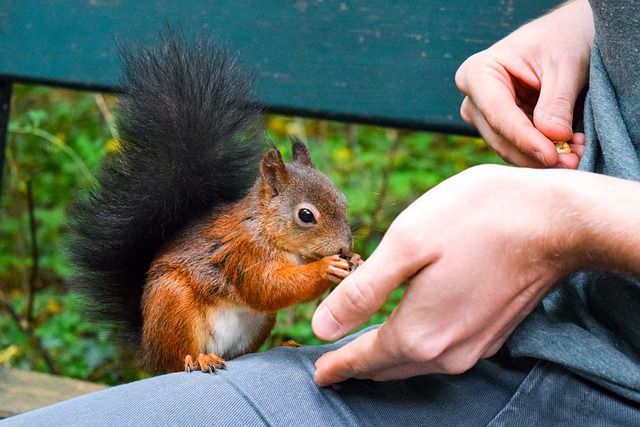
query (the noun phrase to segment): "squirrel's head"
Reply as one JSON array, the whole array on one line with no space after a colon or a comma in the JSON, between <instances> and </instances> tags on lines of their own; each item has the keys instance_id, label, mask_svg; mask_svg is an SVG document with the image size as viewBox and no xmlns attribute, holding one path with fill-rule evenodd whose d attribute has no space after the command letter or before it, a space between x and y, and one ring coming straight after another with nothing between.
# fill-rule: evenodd
<instances>
[{"instance_id":1,"label":"squirrel's head","mask_svg":"<svg viewBox=\"0 0 640 427\"><path fill-rule=\"evenodd\" d=\"M260 164L260 204L264 219L269 222L263 228L283 250L310 260L316 260L329 255L350 255L352 247L352 236L347 217L347 200L328 178L317 170L312 162L308 149L304 143L292 137L292 163L284 163L280 152L274 147L265 154Z\"/></svg>"}]
</instances>

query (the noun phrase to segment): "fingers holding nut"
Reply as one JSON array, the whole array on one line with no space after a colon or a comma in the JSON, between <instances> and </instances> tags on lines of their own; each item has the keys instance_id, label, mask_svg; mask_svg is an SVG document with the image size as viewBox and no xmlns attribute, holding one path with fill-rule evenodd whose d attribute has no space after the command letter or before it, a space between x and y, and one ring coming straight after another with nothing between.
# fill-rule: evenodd
<instances>
[{"instance_id":1,"label":"fingers holding nut","mask_svg":"<svg viewBox=\"0 0 640 427\"><path fill-rule=\"evenodd\" d=\"M329 263L326 270L327 278L335 283L339 283L350 274L350 266L348 261L344 259L337 255L329 257L328 258Z\"/></svg>"}]
</instances>

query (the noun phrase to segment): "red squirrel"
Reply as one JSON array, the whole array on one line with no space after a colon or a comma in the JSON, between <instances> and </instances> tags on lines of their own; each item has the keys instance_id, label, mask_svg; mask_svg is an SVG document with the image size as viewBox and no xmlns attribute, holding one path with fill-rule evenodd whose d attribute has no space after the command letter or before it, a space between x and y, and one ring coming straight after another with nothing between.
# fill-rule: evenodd
<instances>
[{"instance_id":1,"label":"red squirrel","mask_svg":"<svg viewBox=\"0 0 640 427\"><path fill-rule=\"evenodd\" d=\"M314 166L305 143L292 138L292 162L286 164L277 148L266 149L258 127L260 111L252 99L252 78L229 52L201 34L192 44L183 36L165 33L159 46L121 49L125 74L116 118L119 150L112 158L107 158L89 195L75 201L70 223L74 236L70 246L71 256L78 269L77 283L97 318L111 322L126 340L138 344L146 367L153 371L200 370L210 372L226 367L224 361L257 350L270 334L279 309L318 298L334 283L339 283L362 259L352 252L352 235L347 219L347 198Z\"/></svg>"}]
</instances>

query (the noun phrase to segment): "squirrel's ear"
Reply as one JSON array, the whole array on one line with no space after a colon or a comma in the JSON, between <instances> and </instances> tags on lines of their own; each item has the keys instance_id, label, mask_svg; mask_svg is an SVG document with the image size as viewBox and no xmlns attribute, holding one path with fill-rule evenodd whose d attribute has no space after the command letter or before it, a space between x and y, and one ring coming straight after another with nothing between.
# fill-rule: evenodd
<instances>
[{"instance_id":1,"label":"squirrel's ear","mask_svg":"<svg viewBox=\"0 0 640 427\"><path fill-rule=\"evenodd\" d=\"M263 180L271 189L272 198L276 196L280 193L278 187L283 180L287 173L286 168L281 155L277 148L273 147L267 151L262 160L260 166L260 170Z\"/></svg>"},{"instance_id":2,"label":"squirrel's ear","mask_svg":"<svg viewBox=\"0 0 640 427\"><path fill-rule=\"evenodd\" d=\"M291 137L292 149L292 153L293 161L300 164L315 168L310 156L309 151L306 145L302 141L295 137Z\"/></svg>"}]
</instances>

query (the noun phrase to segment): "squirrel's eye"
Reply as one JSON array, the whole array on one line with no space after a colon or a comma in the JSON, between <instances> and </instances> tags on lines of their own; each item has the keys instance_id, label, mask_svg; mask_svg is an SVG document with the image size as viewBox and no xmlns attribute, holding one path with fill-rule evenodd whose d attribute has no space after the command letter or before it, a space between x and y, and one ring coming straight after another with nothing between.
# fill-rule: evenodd
<instances>
[{"instance_id":1,"label":"squirrel's eye","mask_svg":"<svg viewBox=\"0 0 640 427\"><path fill-rule=\"evenodd\" d=\"M299 210L298 215L299 219L304 223L311 224L315 224L316 222L314 215L309 209L304 208Z\"/></svg>"}]
</instances>

